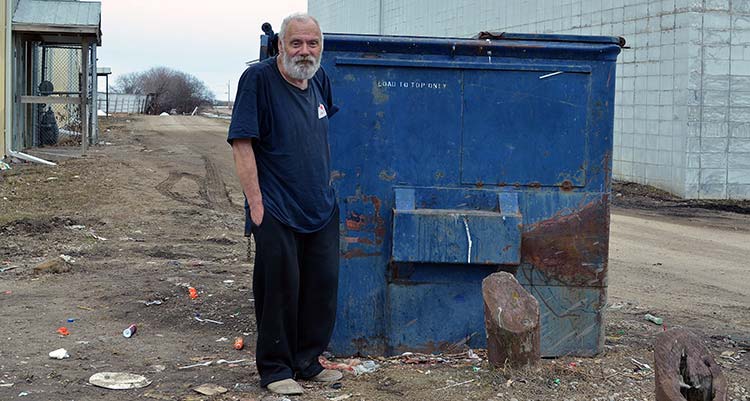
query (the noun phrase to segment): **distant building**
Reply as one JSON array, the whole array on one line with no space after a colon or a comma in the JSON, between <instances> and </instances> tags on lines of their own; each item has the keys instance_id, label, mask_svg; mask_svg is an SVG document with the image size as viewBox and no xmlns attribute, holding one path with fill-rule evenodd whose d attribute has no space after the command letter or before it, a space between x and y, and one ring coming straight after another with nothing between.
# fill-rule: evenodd
<instances>
[{"instance_id":1,"label":"distant building","mask_svg":"<svg viewBox=\"0 0 750 401\"><path fill-rule=\"evenodd\" d=\"M687 198L719 198L750 199L750 1L626 0L470 0L463 1L419 0L408 2L391 0L308 0L308 11L319 19L324 31L394 35L443 36L470 37L481 31L608 35L625 37L630 48L624 50L619 59L615 111L614 176L618 179L653 185Z\"/></svg>"}]
</instances>

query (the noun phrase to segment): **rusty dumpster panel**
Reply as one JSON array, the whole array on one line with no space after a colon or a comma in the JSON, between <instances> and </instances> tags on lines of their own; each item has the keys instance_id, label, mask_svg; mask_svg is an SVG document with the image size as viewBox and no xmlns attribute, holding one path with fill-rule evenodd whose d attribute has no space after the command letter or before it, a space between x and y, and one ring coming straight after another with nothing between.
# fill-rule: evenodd
<instances>
[{"instance_id":1,"label":"rusty dumpster panel","mask_svg":"<svg viewBox=\"0 0 750 401\"><path fill-rule=\"evenodd\" d=\"M330 120L331 178L336 191L341 215L341 260L337 320L330 347L338 355L385 355L408 351L441 352L463 346L486 347L481 290L481 279L498 270L510 272L541 303L542 355L592 355L600 352L603 344L602 312L606 299L615 61L622 45L620 38L553 35L501 34L472 39L326 34L323 65L330 78L339 112Z\"/></svg>"}]
</instances>

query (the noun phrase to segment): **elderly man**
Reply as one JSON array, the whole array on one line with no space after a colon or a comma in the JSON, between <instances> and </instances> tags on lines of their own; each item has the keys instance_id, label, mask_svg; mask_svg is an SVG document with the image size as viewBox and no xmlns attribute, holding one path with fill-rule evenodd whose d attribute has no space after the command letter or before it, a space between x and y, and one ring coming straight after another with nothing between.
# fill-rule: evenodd
<instances>
[{"instance_id":1,"label":"elderly man","mask_svg":"<svg viewBox=\"0 0 750 401\"><path fill-rule=\"evenodd\" d=\"M318 22L308 14L294 14L284 20L279 31L279 55L250 66L241 77L228 136L233 152L237 172L249 205L256 248L253 284L258 332L256 358L262 386L277 394L301 394L303 389L294 379L329 382L341 379L341 371L323 369L317 359L327 346L334 326L338 277L339 217L334 191L330 184L330 156L328 144L328 120L334 113L330 83L320 64L323 47L323 38Z\"/></svg>"}]
</instances>

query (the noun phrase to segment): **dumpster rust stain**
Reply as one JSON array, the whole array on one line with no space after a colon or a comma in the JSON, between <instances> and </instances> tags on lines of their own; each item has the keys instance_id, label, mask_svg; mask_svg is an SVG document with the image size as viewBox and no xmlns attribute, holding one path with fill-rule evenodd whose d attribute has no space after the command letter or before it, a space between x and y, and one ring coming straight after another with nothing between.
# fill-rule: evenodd
<instances>
[{"instance_id":1,"label":"dumpster rust stain","mask_svg":"<svg viewBox=\"0 0 750 401\"><path fill-rule=\"evenodd\" d=\"M389 170L383 169L385 170L381 170L379 174L379 178L384 181L392 181L396 179L396 172L391 170Z\"/></svg>"},{"instance_id":2,"label":"dumpster rust stain","mask_svg":"<svg viewBox=\"0 0 750 401\"><path fill-rule=\"evenodd\" d=\"M376 256L383 254L379 249L370 249L367 247L379 247L383 242L386 230L385 222L380 213L382 206L381 200L376 196L359 195L347 198L346 202L350 204L358 204L361 206L360 210L350 210L347 214L344 223L347 232L343 235L343 240L348 244L357 244L364 245L366 248L356 248L348 249L341 255L346 259ZM368 203L372 207L367 207Z\"/></svg>"},{"instance_id":3,"label":"dumpster rust stain","mask_svg":"<svg viewBox=\"0 0 750 401\"><path fill-rule=\"evenodd\" d=\"M354 248L342 254L342 257L347 260L355 258L363 258L368 257L379 256L383 253L379 252L366 252L360 248Z\"/></svg>"},{"instance_id":4,"label":"dumpster rust stain","mask_svg":"<svg viewBox=\"0 0 750 401\"><path fill-rule=\"evenodd\" d=\"M601 198L579 207L576 212L563 216L559 215L531 225L529 230L522 235L522 261L532 264L549 278L568 284L589 285L602 285L606 276L608 247L609 217L607 206L608 196L604 194Z\"/></svg>"}]
</instances>

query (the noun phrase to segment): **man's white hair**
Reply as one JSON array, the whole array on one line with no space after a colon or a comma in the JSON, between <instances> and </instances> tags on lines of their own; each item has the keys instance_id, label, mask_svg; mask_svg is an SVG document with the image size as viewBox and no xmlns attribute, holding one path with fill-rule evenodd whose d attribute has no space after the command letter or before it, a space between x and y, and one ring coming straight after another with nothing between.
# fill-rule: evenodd
<instances>
[{"instance_id":1,"label":"man's white hair","mask_svg":"<svg viewBox=\"0 0 750 401\"><path fill-rule=\"evenodd\" d=\"M288 28L289 23L293 21L302 22L306 22L310 21L314 22L318 29L322 33L320 34L321 46L323 41L323 35L320 26L319 22L312 16L306 13L295 13L286 17L282 22L278 35L279 42L283 45L286 32Z\"/></svg>"}]
</instances>

